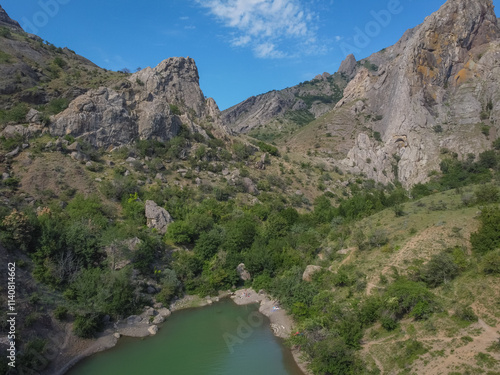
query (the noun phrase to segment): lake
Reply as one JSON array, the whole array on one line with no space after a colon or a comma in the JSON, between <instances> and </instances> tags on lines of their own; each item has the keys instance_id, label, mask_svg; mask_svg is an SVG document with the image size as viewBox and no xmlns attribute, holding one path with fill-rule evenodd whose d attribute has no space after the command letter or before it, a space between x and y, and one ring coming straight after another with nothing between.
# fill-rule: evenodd
<instances>
[{"instance_id":1,"label":"lake","mask_svg":"<svg viewBox=\"0 0 500 375\"><path fill-rule=\"evenodd\" d=\"M178 311L172 314L161 326L157 335L143 339L120 338L118 345L112 349L95 355L84 360L69 371L69 375L106 375L151 374L192 375L304 375L295 363L289 349L284 346L281 339L274 337L267 318L258 312L258 305L238 306L229 299L224 299L210 306Z\"/></svg>"}]
</instances>

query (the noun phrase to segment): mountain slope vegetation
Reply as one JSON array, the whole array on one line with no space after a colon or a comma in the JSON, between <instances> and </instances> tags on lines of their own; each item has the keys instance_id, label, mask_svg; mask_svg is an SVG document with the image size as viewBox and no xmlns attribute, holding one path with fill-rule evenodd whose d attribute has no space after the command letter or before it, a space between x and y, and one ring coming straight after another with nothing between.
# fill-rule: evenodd
<instances>
[{"instance_id":1,"label":"mountain slope vegetation","mask_svg":"<svg viewBox=\"0 0 500 375\"><path fill-rule=\"evenodd\" d=\"M211 99L205 99L198 85L198 74L193 60L176 57L133 74L105 71L81 58L30 37L11 22L2 24L0 69L25 69L27 50L39 53L37 78L23 78L2 95L0 151L0 261L17 263L18 369L8 373L54 373L61 358L71 350L65 346L50 363L39 361L51 351L49 338L56 336L78 341L82 347L119 320L144 311L145 306L167 305L189 293L203 297L245 286L271 294L296 321L296 333L287 340L288 346L300 349L314 374L495 374L500 372L499 328L500 324L500 139L496 134L495 100L485 106L488 116L483 126L472 128L488 141L468 153L459 153L440 134L452 130L434 125L432 131L440 141L440 149L425 180L405 185L400 152L389 155L387 180L374 179L365 167L355 170L338 162L355 147L368 146L356 155L375 172L380 149L372 150L370 144L393 144L380 125L384 118L371 110L369 100L350 96L360 79L375 79L372 60L384 66L384 51L354 69L354 77L343 74L325 75L285 92L252 99L246 104L285 99L293 101L291 107L281 106L280 114L245 129L249 134L235 134ZM115 140L110 135L125 118L131 134ZM87 128L83 116L95 116L102 128ZM6 275L0 286L0 303L7 306ZM7 316L0 317L0 337L8 332ZM394 141L399 151L409 147L402 135ZM242 262L252 278L243 280L238 270ZM5 357L0 357L0 373L9 371ZM479 11L488 10L488 2L479 0ZM470 0L450 0L451 4L469 4ZM305 278L308 265L317 271ZM44 92L35 101L31 92ZM88 106L93 99L103 105Z\"/></svg>"}]
</instances>

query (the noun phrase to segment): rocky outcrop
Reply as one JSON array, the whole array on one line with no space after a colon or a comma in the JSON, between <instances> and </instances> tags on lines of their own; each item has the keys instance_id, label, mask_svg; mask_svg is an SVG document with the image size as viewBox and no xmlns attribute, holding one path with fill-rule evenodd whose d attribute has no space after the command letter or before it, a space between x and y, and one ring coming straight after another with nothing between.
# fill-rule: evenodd
<instances>
[{"instance_id":1,"label":"rocky outcrop","mask_svg":"<svg viewBox=\"0 0 500 375\"><path fill-rule=\"evenodd\" d=\"M344 74L350 79L354 78L356 74L357 68L357 62L353 54L349 54L342 62L339 68L338 72Z\"/></svg>"},{"instance_id":2,"label":"rocky outcrop","mask_svg":"<svg viewBox=\"0 0 500 375\"><path fill-rule=\"evenodd\" d=\"M0 27L7 27L16 31L22 31L21 27L17 21L11 19L5 11L0 4Z\"/></svg>"},{"instance_id":3,"label":"rocky outcrop","mask_svg":"<svg viewBox=\"0 0 500 375\"><path fill-rule=\"evenodd\" d=\"M308 265L305 270L302 277L303 281L310 282L312 281L312 278L314 274L322 270L322 267L320 266L312 265Z\"/></svg>"},{"instance_id":4,"label":"rocky outcrop","mask_svg":"<svg viewBox=\"0 0 500 375\"><path fill-rule=\"evenodd\" d=\"M358 134L355 146L350 151L342 164L348 169L382 182L392 181L397 178L406 187L427 180L428 171L439 168L439 151L444 147L463 156L469 153L478 153L490 147L491 141L480 132L481 122L485 122L496 133L500 94L500 32L491 0L448 0L437 12L427 18L423 24L407 32L396 45L385 49L372 56L367 60L381 64L376 71L362 68L344 90L344 98L336 105L339 112L362 99L366 107L363 111L352 114L353 122L364 121L368 131ZM371 136L376 132L381 135L378 140ZM442 130L438 133L433 130L438 124Z\"/></svg>"},{"instance_id":5,"label":"rocky outcrop","mask_svg":"<svg viewBox=\"0 0 500 375\"><path fill-rule=\"evenodd\" d=\"M267 93L251 97L240 103L222 112L222 122L228 127L236 133L247 133L260 126L265 126L274 120L279 119L279 121L292 121L294 115L298 110L302 115L306 114L312 119L319 117L333 108L336 104L338 93L342 91L346 84L347 80L339 75L333 76L325 72L314 79L289 88L278 91L274 90Z\"/></svg>"},{"instance_id":6,"label":"rocky outcrop","mask_svg":"<svg viewBox=\"0 0 500 375\"><path fill-rule=\"evenodd\" d=\"M84 139L96 147L118 146L130 143L138 139L165 141L177 135L183 123L192 131L207 137L205 130L199 125L206 122L220 137L228 134L220 123L220 113L213 99L205 99L199 85L198 71L193 59L177 57L167 59L154 68L149 67L131 75L116 88L102 87L88 92L76 98L65 111L53 117L50 127L50 134L58 136L67 134Z\"/></svg>"},{"instance_id":7,"label":"rocky outcrop","mask_svg":"<svg viewBox=\"0 0 500 375\"><path fill-rule=\"evenodd\" d=\"M145 206L145 214L147 221L147 227L156 229L160 234L165 234L169 225L174 221L168 211L163 208L159 206L153 201L147 199Z\"/></svg>"},{"instance_id":8,"label":"rocky outcrop","mask_svg":"<svg viewBox=\"0 0 500 375\"><path fill-rule=\"evenodd\" d=\"M246 264L242 263L237 266L236 270L241 280L246 281L251 279L251 277L250 273L246 270L245 265Z\"/></svg>"}]
</instances>

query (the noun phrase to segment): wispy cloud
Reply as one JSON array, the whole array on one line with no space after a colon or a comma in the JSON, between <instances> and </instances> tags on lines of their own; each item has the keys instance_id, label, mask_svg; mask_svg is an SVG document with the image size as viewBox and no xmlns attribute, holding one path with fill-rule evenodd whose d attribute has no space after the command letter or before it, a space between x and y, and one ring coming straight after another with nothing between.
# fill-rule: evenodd
<instances>
[{"instance_id":1,"label":"wispy cloud","mask_svg":"<svg viewBox=\"0 0 500 375\"><path fill-rule=\"evenodd\" d=\"M223 25L234 30L232 39L228 40L234 47L251 47L256 57L263 58L281 58L310 53L315 50L316 36L316 30L314 26L315 14L304 6L299 0L194 0L201 6L208 9Z\"/></svg>"}]
</instances>

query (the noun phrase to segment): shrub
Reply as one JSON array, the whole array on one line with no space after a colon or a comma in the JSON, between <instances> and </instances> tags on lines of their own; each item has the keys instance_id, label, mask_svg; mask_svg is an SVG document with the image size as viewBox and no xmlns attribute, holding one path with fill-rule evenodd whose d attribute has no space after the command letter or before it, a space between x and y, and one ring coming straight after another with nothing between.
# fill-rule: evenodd
<instances>
[{"instance_id":1,"label":"shrub","mask_svg":"<svg viewBox=\"0 0 500 375\"><path fill-rule=\"evenodd\" d=\"M22 102L17 104L9 110L7 111L0 111L0 121L1 123L12 122L19 123L24 122L27 114L29 110L29 108L27 104Z\"/></svg>"},{"instance_id":2,"label":"shrub","mask_svg":"<svg viewBox=\"0 0 500 375\"><path fill-rule=\"evenodd\" d=\"M495 150L500 150L500 137L498 138L494 141L492 145Z\"/></svg>"},{"instance_id":3,"label":"shrub","mask_svg":"<svg viewBox=\"0 0 500 375\"><path fill-rule=\"evenodd\" d=\"M487 137L489 136L490 132L490 126L488 126L484 124L482 124L481 127L481 133Z\"/></svg>"},{"instance_id":4,"label":"shrub","mask_svg":"<svg viewBox=\"0 0 500 375\"><path fill-rule=\"evenodd\" d=\"M441 125L439 124L438 124L434 126L433 129L436 133L440 133L443 132L443 129Z\"/></svg>"},{"instance_id":5,"label":"shrub","mask_svg":"<svg viewBox=\"0 0 500 375\"><path fill-rule=\"evenodd\" d=\"M448 282L454 278L459 274L459 268L455 263L453 257L449 254L445 252L440 253L432 256L430 260L422 267L421 272L421 279L430 287L436 287L444 283Z\"/></svg>"},{"instance_id":6,"label":"shrub","mask_svg":"<svg viewBox=\"0 0 500 375\"><path fill-rule=\"evenodd\" d=\"M59 307L58 305L54 311L54 315L57 320L62 321L66 319L67 317L68 312L68 308L64 306L60 305Z\"/></svg>"},{"instance_id":7,"label":"shrub","mask_svg":"<svg viewBox=\"0 0 500 375\"><path fill-rule=\"evenodd\" d=\"M12 35L11 34L10 30L6 27L2 27L4 26L0 27L0 37L8 38Z\"/></svg>"},{"instance_id":8,"label":"shrub","mask_svg":"<svg viewBox=\"0 0 500 375\"><path fill-rule=\"evenodd\" d=\"M6 248L10 250L20 249L26 251L31 242L34 229L34 227L29 217L24 213L14 209L0 224L0 228L2 228L2 233L0 233L0 239Z\"/></svg>"},{"instance_id":9,"label":"shrub","mask_svg":"<svg viewBox=\"0 0 500 375\"><path fill-rule=\"evenodd\" d=\"M490 184L486 184L482 185L475 191L476 203L481 204L487 204L491 203L498 202L498 201L500 197L500 192L499 188L494 185Z\"/></svg>"},{"instance_id":10,"label":"shrub","mask_svg":"<svg viewBox=\"0 0 500 375\"><path fill-rule=\"evenodd\" d=\"M454 316L459 319L466 322L477 322L478 318L470 306L466 306L460 305L462 306L457 307L455 311Z\"/></svg>"},{"instance_id":11,"label":"shrub","mask_svg":"<svg viewBox=\"0 0 500 375\"><path fill-rule=\"evenodd\" d=\"M328 338L321 341L314 343L310 350L310 354L312 357L312 361L310 366L314 373L323 374L340 375L357 373L354 369L356 365L356 357L353 349L349 348L343 340L339 338Z\"/></svg>"},{"instance_id":12,"label":"shrub","mask_svg":"<svg viewBox=\"0 0 500 375\"><path fill-rule=\"evenodd\" d=\"M178 106L174 104L170 104L169 107L170 105L170 109L172 113L172 114L176 115L180 115L182 114Z\"/></svg>"},{"instance_id":13,"label":"shrub","mask_svg":"<svg viewBox=\"0 0 500 375\"><path fill-rule=\"evenodd\" d=\"M74 322L73 326L73 330L75 334L79 337L84 338L93 338L102 328L102 318L99 314L91 313L89 314L81 315L77 315Z\"/></svg>"},{"instance_id":14,"label":"shrub","mask_svg":"<svg viewBox=\"0 0 500 375\"><path fill-rule=\"evenodd\" d=\"M384 295L386 302L386 307L388 311L392 313L395 317L400 318L408 313L418 318L424 317L423 313L428 313L434 302L434 295L426 288L425 284L415 282L402 278L389 285Z\"/></svg>"},{"instance_id":15,"label":"shrub","mask_svg":"<svg viewBox=\"0 0 500 375\"><path fill-rule=\"evenodd\" d=\"M166 269L162 274L161 290L156 296L156 300L163 303L164 305L168 305L172 299L176 294L179 290L181 285L174 270Z\"/></svg>"},{"instance_id":16,"label":"shrub","mask_svg":"<svg viewBox=\"0 0 500 375\"><path fill-rule=\"evenodd\" d=\"M488 274L500 274L500 249L497 249L497 250L487 253L484 257L481 262L481 269L483 273Z\"/></svg>"},{"instance_id":17,"label":"shrub","mask_svg":"<svg viewBox=\"0 0 500 375\"><path fill-rule=\"evenodd\" d=\"M500 207L485 207L482 211L479 219L480 221L480 227L478 231L471 234L470 241L475 252L482 254L486 253L500 247Z\"/></svg>"}]
</instances>

